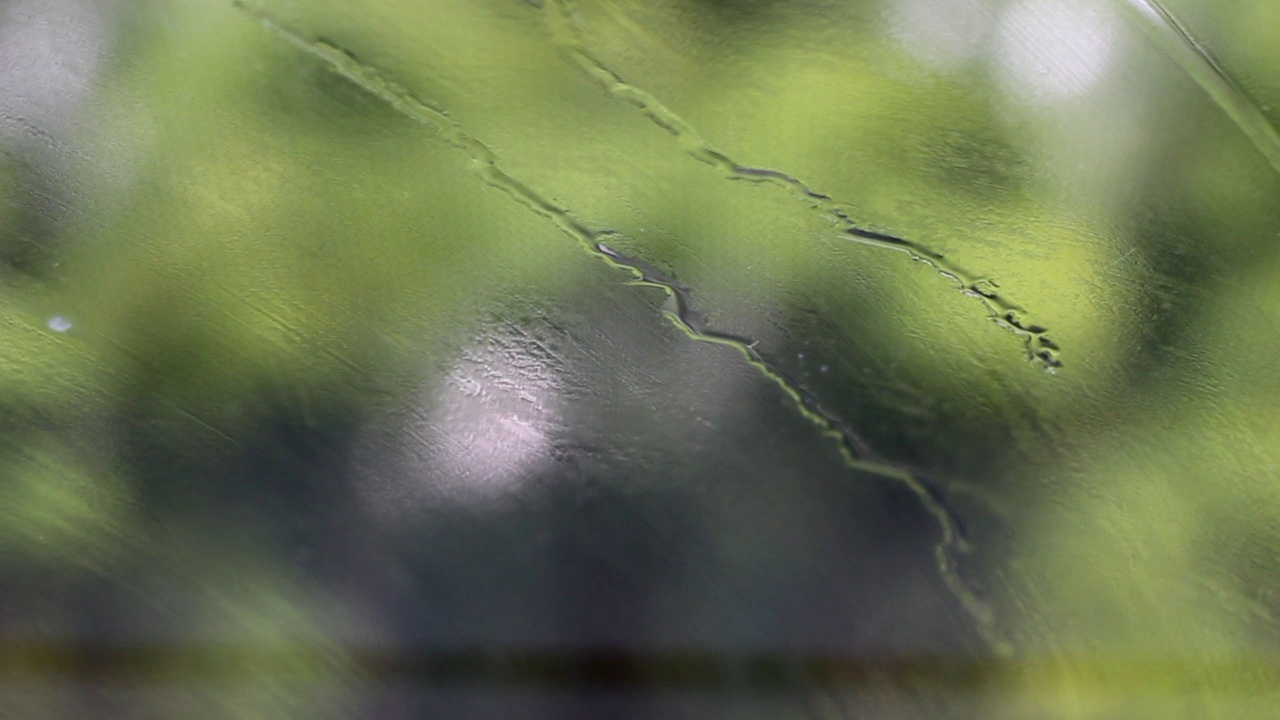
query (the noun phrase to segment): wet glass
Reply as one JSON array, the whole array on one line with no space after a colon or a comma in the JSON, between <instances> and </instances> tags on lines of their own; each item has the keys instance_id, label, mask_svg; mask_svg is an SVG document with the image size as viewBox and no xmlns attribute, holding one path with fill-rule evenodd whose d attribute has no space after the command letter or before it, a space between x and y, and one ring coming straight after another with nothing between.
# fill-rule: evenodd
<instances>
[{"instance_id":1,"label":"wet glass","mask_svg":"<svg viewBox=\"0 0 1280 720\"><path fill-rule=\"evenodd\" d=\"M611 0L241 0L209 3L10 0L0 14L0 717L31 718L793 717L944 718L1280 717L1280 324L1280 4L1175 0Z\"/></svg>"}]
</instances>

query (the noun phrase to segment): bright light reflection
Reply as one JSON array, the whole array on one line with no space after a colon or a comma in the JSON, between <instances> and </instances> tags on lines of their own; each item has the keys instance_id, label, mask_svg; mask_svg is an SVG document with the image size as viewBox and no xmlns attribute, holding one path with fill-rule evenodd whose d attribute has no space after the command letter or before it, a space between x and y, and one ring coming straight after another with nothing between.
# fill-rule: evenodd
<instances>
[{"instance_id":1,"label":"bright light reflection","mask_svg":"<svg viewBox=\"0 0 1280 720\"><path fill-rule=\"evenodd\" d=\"M1009 94L1050 103L1060 103L1082 95L1104 78L1114 56L1117 42L1115 16L1091 3L1074 0L1025 0L1009 7L1000 18L998 25L998 41L995 47L997 70Z\"/></svg>"},{"instance_id":2,"label":"bright light reflection","mask_svg":"<svg viewBox=\"0 0 1280 720\"><path fill-rule=\"evenodd\" d=\"M64 124L70 111L89 90L106 47L105 23L94 3L71 0L21 0L13 3L0 3L0 98L4 98L5 114L0 119L0 133L22 137Z\"/></svg>"},{"instance_id":3,"label":"bright light reflection","mask_svg":"<svg viewBox=\"0 0 1280 720\"><path fill-rule=\"evenodd\" d=\"M913 56L934 68L943 70L952 69L979 55L987 39L987 31L993 19L991 10L986 0L900 0L890 4L888 21L890 34Z\"/></svg>"},{"instance_id":4,"label":"bright light reflection","mask_svg":"<svg viewBox=\"0 0 1280 720\"><path fill-rule=\"evenodd\" d=\"M368 438L363 453L368 460L361 483L370 506L383 518L403 517L417 508L455 503L479 506L491 505L519 491L550 458L552 443L559 426L560 380L547 358L510 338L487 339L463 354L415 410L403 416L401 426Z\"/></svg>"},{"instance_id":5,"label":"bright light reflection","mask_svg":"<svg viewBox=\"0 0 1280 720\"><path fill-rule=\"evenodd\" d=\"M470 362L457 367L435 397L436 409L427 429L436 436L435 454L441 471L440 478L458 492L478 496L500 496L515 490L527 476L529 468L548 455L550 447L549 437L551 388L530 378L526 372L530 368L503 364L500 358L493 358L488 362Z\"/></svg>"}]
</instances>

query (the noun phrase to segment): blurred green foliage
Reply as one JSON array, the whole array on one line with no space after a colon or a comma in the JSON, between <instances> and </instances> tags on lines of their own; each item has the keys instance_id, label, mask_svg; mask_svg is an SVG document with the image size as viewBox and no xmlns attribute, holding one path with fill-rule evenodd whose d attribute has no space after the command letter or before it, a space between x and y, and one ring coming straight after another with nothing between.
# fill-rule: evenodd
<instances>
[{"instance_id":1,"label":"blurred green foliage","mask_svg":"<svg viewBox=\"0 0 1280 720\"><path fill-rule=\"evenodd\" d=\"M1280 182L1264 156L1150 35L1124 0L1080 6L1108 43L1088 57L1063 55L1033 28L1018 36L1001 23L1022 4L1050 17L1060 1L978 2L975 50L939 66L902 27L907 0L790 2L399 0L366 5L309 0L261 6L304 38L336 47L450 118L496 153L503 170L688 287L708 326L758 342L762 354L851 425L889 460L936 479L945 496L975 513L963 574L986 588L1001 632L1019 651L999 681L981 689L985 717L1275 717L1280 527L1277 392ZM330 469L348 460L337 449L369 418L385 413L476 332L475 317L505 312L512 298L576 298L592 281L575 240L469 172L467 155L229 3L154 2L105 5L98 18L110 47L53 152L9 135L1 162L0 469L0 556L6 593L29 595L52 578L77 587L111 575L146 584L176 567L189 584L183 622L300 651L301 672L325 692L261 683L199 696L159 693L147 713L173 717L311 717L343 714L342 693L360 672L343 654L333 625L360 622L339 596L293 571L280 537L222 537L218 518L248 499L304 509L350 500ZM592 83L552 31L557 17L579 33L583 52L653 98L737 164L786 172L833 199L862 227L911 239L978 277L991 279L1062 347L1063 371L1043 374L979 301L907 254L851 241L817 203L775 183L738 180L697 159L635 102ZM1265 119L1280 120L1276 9L1264 2L1203 5L1169 2ZM1067 75L1106 55L1084 88L1053 98L1010 77L1003 49L1020 41ZM13 626L76 628L73 608L25 601L9 612ZM58 706L32 700L22 717L59 716ZM261 486L244 497L226 487Z\"/></svg>"}]
</instances>

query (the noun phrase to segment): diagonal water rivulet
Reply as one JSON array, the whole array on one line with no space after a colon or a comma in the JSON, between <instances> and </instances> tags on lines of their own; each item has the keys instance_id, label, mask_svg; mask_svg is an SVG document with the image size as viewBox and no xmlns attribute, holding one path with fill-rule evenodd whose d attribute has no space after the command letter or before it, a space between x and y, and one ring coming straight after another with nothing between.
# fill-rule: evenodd
<instances>
[{"instance_id":1,"label":"diagonal water rivulet","mask_svg":"<svg viewBox=\"0 0 1280 720\"><path fill-rule=\"evenodd\" d=\"M741 164L710 144L690 125L646 91L628 83L589 51L574 20L571 0L548 0L544 5L554 43L569 61L609 94L636 106L653 122L674 135L686 154L723 172L728 179L770 183L788 189L841 227L842 236L859 243L904 252L916 261L925 263L956 283L961 290L982 302L990 317L998 324L1022 337L1028 358L1050 373L1063 366L1059 355L1060 347L1048 337L1048 329L1027 318L1025 310L995 292L995 281L968 272L939 253L918 242L865 228L854 221L844 205L831 196L814 190L802 180L779 170L753 167Z\"/></svg>"},{"instance_id":2,"label":"diagonal water rivulet","mask_svg":"<svg viewBox=\"0 0 1280 720\"><path fill-rule=\"evenodd\" d=\"M1121 0L1121 5L1152 39L1245 135L1276 172L1280 174L1280 135L1253 100L1242 90L1213 56L1195 37L1186 26L1158 0Z\"/></svg>"},{"instance_id":3,"label":"diagonal water rivulet","mask_svg":"<svg viewBox=\"0 0 1280 720\"><path fill-rule=\"evenodd\" d=\"M244 0L233 0L233 5L304 52L320 60L332 70L420 124L468 156L470 169L478 178L536 214L551 221L592 256L633 276L636 284L659 289L670 298L666 316L691 339L735 348L745 360L792 398L800 412L836 444L848 467L900 483L911 491L939 525L940 537L935 547L935 559L943 582L976 622L980 633L992 648L1003 653L1008 646L996 637L991 609L962 579L957 568L957 556L969 550L958 523L932 488L909 469L878 457L852 427L821 405L818 400L759 352L755 341L708 328L691 309L689 289L650 264L615 251L605 240L618 235L614 230L589 228L572 213L503 170L495 153L480 140L464 131L453 119L330 42L308 37L260 8L251 6ZM800 182L771 171L735 167L735 171L750 179L774 181L801 188ZM928 252L902 240L867 232L867 238L914 254ZM949 272L935 257L921 257L944 273ZM712 164L732 163L710 149ZM825 198L804 188L814 198Z\"/></svg>"}]
</instances>

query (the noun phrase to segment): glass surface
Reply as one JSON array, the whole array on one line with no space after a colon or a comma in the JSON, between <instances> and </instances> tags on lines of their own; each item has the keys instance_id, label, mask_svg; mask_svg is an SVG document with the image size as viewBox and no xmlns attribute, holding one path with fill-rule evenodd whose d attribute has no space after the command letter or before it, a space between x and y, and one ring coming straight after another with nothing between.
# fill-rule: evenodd
<instances>
[{"instance_id":1,"label":"glass surface","mask_svg":"<svg viewBox=\"0 0 1280 720\"><path fill-rule=\"evenodd\" d=\"M1280 718L1280 133L1280 3L1164 0L238 0L232 2L9 0L0 15L0 718L340 718L492 717Z\"/></svg>"}]
</instances>

